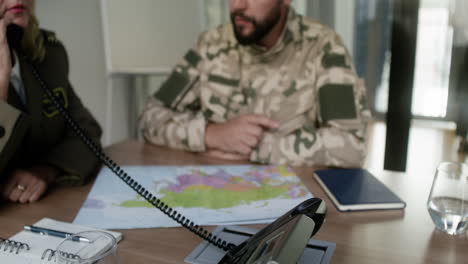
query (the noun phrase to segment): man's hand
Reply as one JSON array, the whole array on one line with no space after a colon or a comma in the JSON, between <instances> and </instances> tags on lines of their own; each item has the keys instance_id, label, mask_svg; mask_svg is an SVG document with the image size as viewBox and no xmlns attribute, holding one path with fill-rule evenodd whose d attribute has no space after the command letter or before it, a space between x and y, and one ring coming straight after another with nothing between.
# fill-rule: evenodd
<instances>
[{"instance_id":1,"label":"man's hand","mask_svg":"<svg viewBox=\"0 0 468 264\"><path fill-rule=\"evenodd\" d=\"M16 202L24 203L37 201L46 191L49 186L54 182L55 178L59 175L60 171L56 168L49 166L36 166L30 169L16 169L7 180L1 191L4 199Z\"/></svg>"},{"instance_id":2,"label":"man's hand","mask_svg":"<svg viewBox=\"0 0 468 264\"><path fill-rule=\"evenodd\" d=\"M264 116L253 114L245 114L232 119L224 123L215 124L215 123L208 124L205 133L205 143L209 151L210 149L219 150L219 153L230 153L240 157L248 157L252 151L262 139L265 130L274 129L278 127L278 123Z\"/></svg>"},{"instance_id":3,"label":"man's hand","mask_svg":"<svg viewBox=\"0 0 468 264\"><path fill-rule=\"evenodd\" d=\"M214 149L210 149L205 152L202 154L208 157L226 160L237 161L248 161L249 159L249 155L244 155L226 152L219 150Z\"/></svg>"}]
</instances>

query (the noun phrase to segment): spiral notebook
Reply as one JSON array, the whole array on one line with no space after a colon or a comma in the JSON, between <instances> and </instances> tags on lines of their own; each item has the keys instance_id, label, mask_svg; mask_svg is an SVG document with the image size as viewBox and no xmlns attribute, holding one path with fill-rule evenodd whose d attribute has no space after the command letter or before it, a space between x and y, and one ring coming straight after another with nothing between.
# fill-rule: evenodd
<instances>
[{"instance_id":1,"label":"spiral notebook","mask_svg":"<svg viewBox=\"0 0 468 264\"><path fill-rule=\"evenodd\" d=\"M65 239L58 237L43 235L24 230L7 239L0 238L0 263L17 264L50 263L56 263L55 258L55 250L60 243ZM75 233L92 230L97 230L92 228L64 222L55 220L48 218L44 218L33 225L35 226L62 231L71 233ZM87 243L76 242L76 252L68 252L69 254L73 254L85 248ZM105 230L101 230L112 234L119 242L122 238L122 233ZM93 251L97 252L100 250L93 247Z\"/></svg>"}]
</instances>

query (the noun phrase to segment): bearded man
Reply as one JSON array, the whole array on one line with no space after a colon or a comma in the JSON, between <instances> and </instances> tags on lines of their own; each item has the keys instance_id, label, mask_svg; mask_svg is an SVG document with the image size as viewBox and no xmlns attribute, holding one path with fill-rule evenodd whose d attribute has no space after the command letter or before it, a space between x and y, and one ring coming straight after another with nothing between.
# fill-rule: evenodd
<instances>
[{"instance_id":1,"label":"bearded man","mask_svg":"<svg viewBox=\"0 0 468 264\"><path fill-rule=\"evenodd\" d=\"M361 167L365 156L365 134L367 118L370 112L365 105L365 87L356 74L350 56L338 35L332 30L316 21L298 14L290 5L292 0L229 0L231 23L201 34L195 47L189 50L157 92L150 98L140 118L140 126L143 136L148 143L203 153L216 158L235 160L244 160L257 163L320 166Z\"/></svg>"}]
</instances>

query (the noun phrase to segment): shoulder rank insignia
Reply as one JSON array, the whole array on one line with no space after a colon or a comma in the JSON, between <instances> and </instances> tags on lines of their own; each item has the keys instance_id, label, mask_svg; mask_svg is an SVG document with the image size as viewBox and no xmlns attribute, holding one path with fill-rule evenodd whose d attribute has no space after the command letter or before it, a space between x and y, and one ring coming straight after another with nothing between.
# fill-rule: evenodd
<instances>
[{"instance_id":1,"label":"shoulder rank insignia","mask_svg":"<svg viewBox=\"0 0 468 264\"><path fill-rule=\"evenodd\" d=\"M61 41L57 38L55 33L54 32L50 32L46 31L45 34L45 38L48 43L53 44L59 44L60 42Z\"/></svg>"}]
</instances>

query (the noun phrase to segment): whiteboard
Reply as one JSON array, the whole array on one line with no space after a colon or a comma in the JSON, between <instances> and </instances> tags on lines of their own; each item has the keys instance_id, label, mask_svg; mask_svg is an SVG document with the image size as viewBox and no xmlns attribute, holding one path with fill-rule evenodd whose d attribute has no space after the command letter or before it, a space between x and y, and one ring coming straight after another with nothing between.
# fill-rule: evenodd
<instances>
[{"instance_id":1,"label":"whiteboard","mask_svg":"<svg viewBox=\"0 0 468 264\"><path fill-rule=\"evenodd\" d=\"M197 37L203 28L202 7L202 0L101 0L102 19L104 40L106 52L106 61L108 73L153 73L164 72L173 67L183 56L187 50L195 45Z\"/></svg>"}]
</instances>

